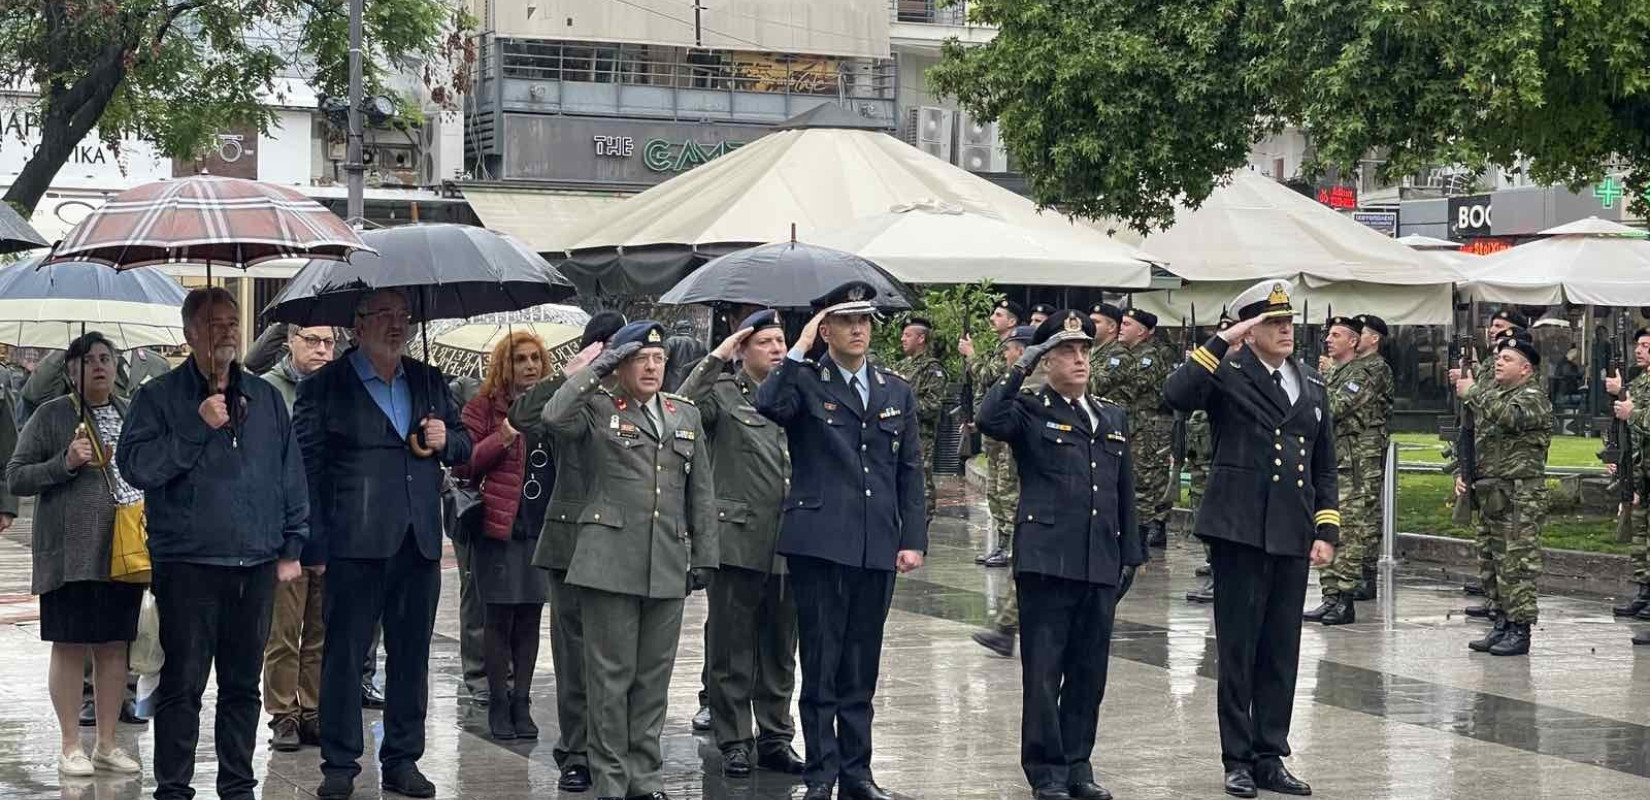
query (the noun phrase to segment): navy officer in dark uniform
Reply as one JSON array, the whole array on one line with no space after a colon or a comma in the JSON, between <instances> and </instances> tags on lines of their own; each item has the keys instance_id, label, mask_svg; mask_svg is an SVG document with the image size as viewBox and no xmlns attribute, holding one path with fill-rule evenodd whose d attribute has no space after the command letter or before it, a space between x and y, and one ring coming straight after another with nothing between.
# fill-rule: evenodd
<instances>
[{"instance_id":1,"label":"navy officer in dark uniform","mask_svg":"<svg viewBox=\"0 0 1650 800\"><path fill-rule=\"evenodd\" d=\"M885 800L891 796L874 783L870 769L872 702L878 675L884 625L896 575L921 567L927 542L917 404L905 380L866 361L872 329L874 287L855 280L812 302L817 313L803 328L794 347L757 390L756 408L786 429L792 464L792 483L785 499L778 552L787 557L797 609L802 683L798 709L805 742L805 800L829 800L835 783L846 800ZM806 359L817 338L825 341L826 351L816 362Z\"/></svg>"},{"instance_id":2,"label":"navy officer in dark uniform","mask_svg":"<svg viewBox=\"0 0 1650 800\"><path fill-rule=\"evenodd\" d=\"M1284 767L1298 665L1301 619L1309 566L1322 566L1332 559L1340 525L1331 417L1321 377L1293 355L1293 314L1287 281L1267 280L1234 298L1240 321L1199 346L1165 384L1165 399L1177 411L1207 410L1212 440L1212 465L1194 533L1210 545L1214 580L1214 616L1218 654L1218 718L1227 795L1254 798L1258 788L1304 796L1312 790ZM1238 341L1249 345L1234 355L1227 350Z\"/></svg>"},{"instance_id":3,"label":"navy officer in dark uniform","mask_svg":"<svg viewBox=\"0 0 1650 800\"><path fill-rule=\"evenodd\" d=\"M1096 325L1079 311L1055 311L1037 327L1030 344L1005 377L989 390L976 415L978 429L1012 447L1021 482L1015 521L1014 564L1019 601L1023 695L1021 764L1038 800L1110 800L1111 794L1095 782L1090 757L1094 746L1099 707L1104 694L1115 607L1124 578L1147 560L1145 544L1137 526L1133 476L1124 410L1087 393L1090 351ZM1022 391L1022 384L1041 359L1047 379L1042 389Z\"/></svg>"}]
</instances>

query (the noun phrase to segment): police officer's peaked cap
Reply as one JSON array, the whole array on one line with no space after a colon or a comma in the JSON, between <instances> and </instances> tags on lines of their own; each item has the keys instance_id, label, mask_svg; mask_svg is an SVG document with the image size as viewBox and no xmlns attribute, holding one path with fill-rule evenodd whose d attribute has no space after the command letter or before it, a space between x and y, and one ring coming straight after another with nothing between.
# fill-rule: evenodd
<instances>
[{"instance_id":1,"label":"police officer's peaked cap","mask_svg":"<svg viewBox=\"0 0 1650 800\"><path fill-rule=\"evenodd\" d=\"M1032 338L1032 344L1039 345L1046 343L1060 344L1069 341L1091 342L1095 334L1095 323L1086 315L1074 310L1067 309L1053 312L1043 322L1038 325Z\"/></svg>"},{"instance_id":2,"label":"police officer's peaked cap","mask_svg":"<svg viewBox=\"0 0 1650 800\"><path fill-rule=\"evenodd\" d=\"M1268 319L1278 317L1292 317L1294 313L1291 303L1290 295L1294 288L1290 281L1275 279L1268 279L1260 282L1245 290L1234 298L1231 305L1236 307L1239 320L1247 320L1255 318Z\"/></svg>"},{"instance_id":3,"label":"police officer's peaked cap","mask_svg":"<svg viewBox=\"0 0 1650 800\"><path fill-rule=\"evenodd\" d=\"M1503 309L1496 312L1491 318L1505 321L1518 328L1528 328L1530 323L1528 317L1518 311L1511 309Z\"/></svg>"},{"instance_id":4,"label":"police officer's peaked cap","mask_svg":"<svg viewBox=\"0 0 1650 800\"><path fill-rule=\"evenodd\" d=\"M1497 352L1510 349L1518 352L1523 355L1533 367L1539 367L1541 360L1540 353L1529 339L1515 336L1504 338L1498 341L1496 348Z\"/></svg>"},{"instance_id":5,"label":"police officer's peaked cap","mask_svg":"<svg viewBox=\"0 0 1650 800\"><path fill-rule=\"evenodd\" d=\"M1330 327L1339 326L1344 327L1360 335L1366 325L1358 318L1346 316L1333 316L1328 319L1327 324Z\"/></svg>"},{"instance_id":6,"label":"police officer's peaked cap","mask_svg":"<svg viewBox=\"0 0 1650 800\"><path fill-rule=\"evenodd\" d=\"M1031 306L1030 310L1031 314L1042 314L1046 316L1052 315L1055 311L1054 307L1048 304L1039 303Z\"/></svg>"},{"instance_id":7,"label":"police officer's peaked cap","mask_svg":"<svg viewBox=\"0 0 1650 800\"><path fill-rule=\"evenodd\" d=\"M772 309L763 309L751 313L739 323L737 330L748 328L753 329L753 333L772 328L782 328L778 312Z\"/></svg>"},{"instance_id":8,"label":"police officer's peaked cap","mask_svg":"<svg viewBox=\"0 0 1650 800\"><path fill-rule=\"evenodd\" d=\"M1032 341L1034 337L1036 329L1028 325L1020 325L1011 329L1008 334L1004 339L1005 342L1015 342L1025 345L1029 345Z\"/></svg>"},{"instance_id":9,"label":"police officer's peaked cap","mask_svg":"<svg viewBox=\"0 0 1650 800\"><path fill-rule=\"evenodd\" d=\"M616 332L608 342L608 347L617 347L634 342L641 344L643 349L654 347L664 348L665 331L661 324L653 320L639 320L625 325Z\"/></svg>"},{"instance_id":10,"label":"police officer's peaked cap","mask_svg":"<svg viewBox=\"0 0 1650 800\"><path fill-rule=\"evenodd\" d=\"M831 311L831 316L850 316L871 315L875 313L875 307L870 301L877 296L877 288L866 282L857 280L843 283L826 294L811 301L812 308L816 311L840 305L844 307Z\"/></svg>"},{"instance_id":11,"label":"police officer's peaked cap","mask_svg":"<svg viewBox=\"0 0 1650 800\"><path fill-rule=\"evenodd\" d=\"M1030 321L1023 305L1015 301L1005 298L997 301L994 307L1000 309L1004 310L1015 318L1020 323L1024 323Z\"/></svg>"},{"instance_id":12,"label":"police officer's peaked cap","mask_svg":"<svg viewBox=\"0 0 1650 800\"><path fill-rule=\"evenodd\" d=\"M1111 319L1115 323L1121 323L1123 313L1122 309L1112 304L1103 302L1092 305L1089 310L1089 314L1104 316Z\"/></svg>"},{"instance_id":13,"label":"police officer's peaked cap","mask_svg":"<svg viewBox=\"0 0 1650 800\"><path fill-rule=\"evenodd\" d=\"M1148 329L1153 329L1157 326L1158 319L1156 315L1138 308L1132 307L1123 311L1123 315L1133 319Z\"/></svg>"},{"instance_id":14,"label":"police officer's peaked cap","mask_svg":"<svg viewBox=\"0 0 1650 800\"><path fill-rule=\"evenodd\" d=\"M617 311L606 310L595 313L586 324L580 345L581 350L597 342L605 342L627 323L623 314Z\"/></svg>"},{"instance_id":15,"label":"police officer's peaked cap","mask_svg":"<svg viewBox=\"0 0 1650 800\"><path fill-rule=\"evenodd\" d=\"M1388 335L1389 331L1387 323L1381 318L1377 316L1368 314L1362 314L1357 317L1366 331L1373 331L1384 337Z\"/></svg>"}]
</instances>

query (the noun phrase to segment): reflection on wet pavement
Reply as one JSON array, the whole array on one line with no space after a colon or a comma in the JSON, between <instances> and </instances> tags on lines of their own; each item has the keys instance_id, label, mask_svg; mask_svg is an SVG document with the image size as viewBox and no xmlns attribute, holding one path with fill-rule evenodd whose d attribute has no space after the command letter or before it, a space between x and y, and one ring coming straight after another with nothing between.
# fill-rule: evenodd
<instances>
[{"instance_id":1,"label":"reflection on wet pavement","mask_svg":"<svg viewBox=\"0 0 1650 800\"><path fill-rule=\"evenodd\" d=\"M1464 644L1484 630L1458 613L1466 601L1453 586L1400 569L1393 585L1382 589L1395 602L1360 604L1358 625L1305 628L1290 766L1325 798L1650 797L1650 653L1633 653L1629 626L1613 622L1602 599L1542 596L1542 620L1531 657L1499 659L1467 653ZM994 614L1008 589L1009 571L975 566L972 558L986 546L984 504L947 480L927 567L897 583L876 707L874 769L879 783L903 798L1028 798L1018 763L1019 675L1017 660L991 657L967 637ZM1184 603L1199 549L1179 539L1142 576L1121 607L1095 759L1100 781L1120 799L1221 797L1210 608ZM460 698L455 574L448 570L434 645L428 751L421 765L445 798L554 798L554 692L548 647L543 649L533 711L543 731L538 742L495 743L485 737L485 710ZM0 626L0 798L135 798L153 791L148 780L62 779L55 773L56 727L42 678L48 652L32 623ZM759 800L800 797L801 787L784 776L759 770L748 779L723 779L714 743L690 730L701 664L704 602L695 597L688 606L665 732L666 789L672 797ZM310 798L318 782L318 751L274 754L261 744L255 759L263 798ZM0 594L27 591L28 551L9 537L0 541ZM214 797L209 688L196 779L200 797ZM149 728L123 728L121 743L146 760L152 748ZM378 798L376 765L365 764L356 797ZM381 713L367 712L369 754L382 736Z\"/></svg>"}]
</instances>

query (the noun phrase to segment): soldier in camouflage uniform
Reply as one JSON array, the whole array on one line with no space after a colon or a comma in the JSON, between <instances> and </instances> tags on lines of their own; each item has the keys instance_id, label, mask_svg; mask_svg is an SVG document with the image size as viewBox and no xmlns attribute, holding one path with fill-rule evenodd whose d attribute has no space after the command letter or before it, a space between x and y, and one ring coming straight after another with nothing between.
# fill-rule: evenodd
<instances>
[{"instance_id":1,"label":"soldier in camouflage uniform","mask_svg":"<svg viewBox=\"0 0 1650 800\"><path fill-rule=\"evenodd\" d=\"M1191 530L1195 528L1213 456L1213 440L1206 410L1198 409L1188 414L1186 430L1186 463L1189 476L1188 493L1188 506L1191 513ZM1204 542L1205 561L1194 573L1203 580L1199 587L1186 593L1186 601L1204 604L1212 603L1214 599L1214 581L1209 556L1209 546ZM1216 331L1225 331L1235 323L1224 307ZM1232 344L1230 352L1239 353L1244 346L1241 341Z\"/></svg>"},{"instance_id":2,"label":"soldier in camouflage uniform","mask_svg":"<svg viewBox=\"0 0 1650 800\"><path fill-rule=\"evenodd\" d=\"M1010 560L1009 550L1018 500L1018 476L1012 453L1006 444L985 436L984 447L987 464L987 498L994 536L994 547L986 554L976 557L975 562L989 567L1008 567ZM982 393L1006 374L1008 361L1004 358L1005 337L1028 318L1022 304L1004 298L996 303L990 316L990 325L1000 338L996 347L990 352L978 352L969 336L965 335L959 340L958 351L965 357L965 367L972 375L976 391Z\"/></svg>"},{"instance_id":3,"label":"soldier in camouflage uniform","mask_svg":"<svg viewBox=\"0 0 1650 800\"><path fill-rule=\"evenodd\" d=\"M1122 309L1109 303L1099 303L1090 308L1089 315L1096 327L1096 338L1091 352L1090 393L1113 401L1127 377L1128 369L1134 363L1126 358L1127 350L1117 339L1123 315Z\"/></svg>"},{"instance_id":4,"label":"soldier in camouflage uniform","mask_svg":"<svg viewBox=\"0 0 1650 800\"><path fill-rule=\"evenodd\" d=\"M1125 379L1116 394L1108 398L1127 408L1131 431L1131 453L1134 462L1137 512L1144 537L1151 547L1165 547L1167 521L1172 505L1169 494L1169 483L1174 415L1163 403L1162 389L1177 360L1152 336L1158 319L1154 315L1137 308L1124 310L1118 339L1127 350Z\"/></svg>"},{"instance_id":5,"label":"soldier in camouflage uniform","mask_svg":"<svg viewBox=\"0 0 1650 800\"><path fill-rule=\"evenodd\" d=\"M922 448L927 520L931 523L934 515L936 498L933 471L937 432L946 401L948 379L942 363L932 353L930 342L933 326L929 320L919 317L911 317L902 328L900 343L904 356L891 369L909 383L916 398Z\"/></svg>"},{"instance_id":6,"label":"soldier in camouflage uniform","mask_svg":"<svg viewBox=\"0 0 1650 800\"><path fill-rule=\"evenodd\" d=\"M1468 645L1473 651L1500 655L1528 654L1532 626L1537 620L1536 581L1542 566L1539 530L1549 505L1544 475L1552 428L1552 406L1539 381L1534 379L1540 365L1540 354L1530 341L1514 337L1501 342L1495 349L1493 382L1480 383L1469 377L1457 381L1456 391L1475 416L1476 482L1469 488L1457 477L1457 492L1471 491L1489 537L1493 569L1484 582L1487 600L1499 611L1491 634Z\"/></svg>"},{"instance_id":7,"label":"soldier in camouflage uniform","mask_svg":"<svg viewBox=\"0 0 1650 800\"><path fill-rule=\"evenodd\" d=\"M1364 554L1378 542L1379 532L1373 513L1380 488L1380 432L1385 423L1378 397L1383 393L1377 373L1371 370L1369 361L1356 356L1363 325L1356 318L1337 316L1329 319L1325 340L1327 356L1334 364L1326 375L1325 388L1334 428L1342 521L1340 541L1333 560L1323 571L1320 578L1324 602L1302 616L1307 620L1331 626L1356 622L1354 595L1362 579Z\"/></svg>"},{"instance_id":8,"label":"soldier in camouflage uniform","mask_svg":"<svg viewBox=\"0 0 1650 800\"><path fill-rule=\"evenodd\" d=\"M1377 393L1375 401L1380 407L1370 409L1367 417L1380 427L1374 433L1378 441L1377 450L1380 456L1380 474L1384 475L1390 440L1390 422L1394 404L1395 380L1390 364L1381 353L1381 347L1389 331L1387 324L1378 316L1362 314L1356 317L1363 327L1358 346L1358 361L1363 362ZM1376 545L1367 549L1363 562L1362 581L1353 596L1353 600L1374 600L1378 594L1378 563L1380 556L1380 536L1376 535ZM1377 487L1371 507L1372 518L1378 525L1384 516L1383 498L1379 488L1381 481L1377 478Z\"/></svg>"},{"instance_id":9,"label":"soldier in camouflage uniform","mask_svg":"<svg viewBox=\"0 0 1650 800\"><path fill-rule=\"evenodd\" d=\"M1494 560L1489 531L1480 515L1475 526L1475 540L1478 582L1463 587L1468 594L1488 595L1484 582L1492 574ZM1503 309L1493 314L1486 331L1486 340L1492 349L1505 337L1527 337L1528 319L1515 310ZM1479 358L1474 365L1473 378L1476 383L1487 384L1493 380L1493 358ZM1464 611L1468 617L1489 619L1496 611L1493 604L1487 601L1482 605L1469 607ZM1452 387L1461 379L1460 368L1451 368L1447 374ZM1458 498L1457 502L1463 502L1465 498Z\"/></svg>"},{"instance_id":10,"label":"soldier in camouflage uniform","mask_svg":"<svg viewBox=\"0 0 1650 800\"><path fill-rule=\"evenodd\" d=\"M1633 531L1630 555L1638 590L1633 600L1612 609L1614 616L1650 621L1650 517L1647 513L1642 494L1646 486L1650 486L1650 454L1645 453L1650 444L1650 403L1638 404L1638 398L1650 398L1650 329L1641 329L1635 333L1634 359L1641 372L1627 387L1627 393L1614 403L1614 416L1628 422L1632 437L1634 468L1630 479L1635 481L1634 506L1631 511ZM1621 378L1606 378L1606 388L1613 395L1621 395ZM1635 635L1632 640L1635 645L1650 645L1650 630Z\"/></svg>"}]
</instances>

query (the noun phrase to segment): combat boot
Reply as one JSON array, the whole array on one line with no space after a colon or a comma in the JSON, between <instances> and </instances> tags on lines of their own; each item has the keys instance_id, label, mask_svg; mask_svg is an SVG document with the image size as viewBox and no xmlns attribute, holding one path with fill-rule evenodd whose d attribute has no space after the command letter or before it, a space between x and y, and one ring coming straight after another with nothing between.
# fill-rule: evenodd
<instances>
[{"instance_id":1,"label":"combat boot","mask_svg":"<svg viewBox=\"0 0 1650 800\"><path fill-rule=\"evenodd\" d=\"M1499 656L1526 655L1529 651L1531 642L1531 627L1529 623L1508 623L1505 635L1487 651L1492 655Z\"/></svg>"},{"instance_id":2,"label":"combat boot","mask_svg":"<svg viewBox=\"0 0 1650 800\"><path fill-rule=\"evenodd\" d=\"M1378 599L1378 575L1375 569L1366 568L1363 572L1361 582L1352 593L1352 599L1356 601L1370 601Z\"/></svg>"},{"instance_id":3,"label":"combat boot","mask_svg":"<svg viewBox=\"0 0 1650 800\"><path fill-rule=\"evenodd\" d=\"M1470 642L1468 648L1475 652L1488 652L1506 636L1511 623L1502 615L1496 615L1493 629L1484 638Z\"/></svg>"},{"instance_id":4,"label":"combat boot","mask_svg":"<svg viewBox=\"0 0 1650 800\"><path fill-rule=\"evenodd\" d=\"M1348 595L1344 593L1336 597L1337 602L1321 616L1320 621L1325 626L1349 624L1356 622L1355 605Z\"/></svg>"},{"instance_id":5,"label":"combat boot","mask_svg":"<svg viewBox=\"0 0 1650 800\"><path fill-rule=\"evenodd\" d=\"M1467 617L1478 619L1493 619L1496 614L1496 610L1494 606L1487 603L1482 605L1467 607L1464 612Z\"/></svg>"},{"instance_id":6,"label":"combat boot","mask_svg":"<svg viewBox=\"0 0 1650 800\"><path fill-rule=\"evenodd\" d=\"M1462 585L1462 591L1469 596L1484 596L1485 592L1483 586L1479 583L1473 582Z\"/></svg>"},{"instance_id":7,"label":"combat boot","mask_svg":"<svg viewBox=\"0 0 1650 800\"><path fill-rule=\"evenodd\" d=\"M1650 604L1650 584L1640 583L1635 598L1626 603L1612 608L1613 615L1617 617L1633 617L1644 611Z\"/></svg>"},{"instance_id":8,"label":"combat boot","mask_svg":"<svg viewBox=\"0 0 1650 800\"><path fill-rule=\"evenodd\" d=\"M1163 522L1155 521L1142 526L1148 547L1159 548L1166 548L1167 542L1166 526Z\"/></svg>"},{"instance_id":9,"label":"combat boot","mask_svg":"<svg viewBox=\"0 0 1650 800\"><path fill-rule=\"evenodd\" d=\"M1326 614L1338 604L1339 600L1339 594L1325 594L1321 604L1315 608L1303 613L1303 619L1307 621L1320 622Z\"/></svg>"}]
</instances>

